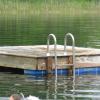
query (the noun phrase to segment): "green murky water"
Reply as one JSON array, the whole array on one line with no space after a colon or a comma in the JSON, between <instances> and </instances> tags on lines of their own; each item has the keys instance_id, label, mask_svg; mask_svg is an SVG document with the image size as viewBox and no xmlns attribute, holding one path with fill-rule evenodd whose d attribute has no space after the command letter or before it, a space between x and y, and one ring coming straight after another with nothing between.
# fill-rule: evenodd
<instances>
[{"instance_id":1,"label":"green murky water","mask_svg":"<svg viewBox=\"0 0 100 100\"><path fill-rule=\"evenodd\" d=\"M74 34L76 40L76 44L77 46L88 47L93 47L100 48L100 13L99 15L100 4L99 0L52 0L5 0L0 0L0 45L4 46L5 45L29 45L46 44L46 40L49 33L53 33L56 35L58 42L58 44L63 44L63 41L65 33L70 32Z\"/></svg>"},{"instance_id":2,"label":"green murky water","mask_svg":"<svg viewBox=\"0 0 100 100\"><path fill-rule=\"evenodd\" d=\"M67 96L67 94L72 94L72 91L69 91L73 89L72 86L73 82L71 77L63 76L59 76L58 79L58 83L55 83L55 78L53 77L48 77L50 78L45 77L41 77L22 75L13 74L13 75L9 73L0 73L0 98L3 100L8 100L8 98L11 94L16 93L23 93L25 96L26 97L30 95L33 95L38 97L42 100L74 100L71 96ZM75 92L76 97L78 95L83 97L77 98L74 99L76 100L99 100L100 96L99 98L94 98L95 95L96 97L100 95L100 80L100 76L96 75L85 75L81 76L76 76L75 87L76 90L83 90L87 91L91 90L93 92ZM88 98L88 95L92 95L92 97ZM97 89L99 92L95 92ZM84 97L85 95L85 99ZM3 98L4 97L6 98Z\"/></svg>"}]
</instances>

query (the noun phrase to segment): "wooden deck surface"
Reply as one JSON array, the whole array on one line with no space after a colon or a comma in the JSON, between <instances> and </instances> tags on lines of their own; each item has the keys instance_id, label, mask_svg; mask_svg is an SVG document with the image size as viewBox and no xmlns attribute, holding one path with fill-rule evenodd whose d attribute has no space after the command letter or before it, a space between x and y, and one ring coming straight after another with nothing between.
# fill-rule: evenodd
<instances>
[{"instance_id":1,"label":"wooden deck surface","mask_svg":"<svg viewBox=\"0 0 100 100\"><path fill-rule=\"evenodd\" d=\"M0 54L5 55L11 55L18 56L33 57L46 57L47 47L46 45L35 45L33 46L6 46L0 47ZM100 55L100 49L89 48L75 47L75 54L78 55ZM60 45L57 45L57 56L64 56L63 52L64 54L64 46ZM67 46L67 52L68 56L71 55L72 55L72 47L71 46ZM54 47L52 44L50 47L51 56L54 56Z\"/></svg>"}]
</instances>

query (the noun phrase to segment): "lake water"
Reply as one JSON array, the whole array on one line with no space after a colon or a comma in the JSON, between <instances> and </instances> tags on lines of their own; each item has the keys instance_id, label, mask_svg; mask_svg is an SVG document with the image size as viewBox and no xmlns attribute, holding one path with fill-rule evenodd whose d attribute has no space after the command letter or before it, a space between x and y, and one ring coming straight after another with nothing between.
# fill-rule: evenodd
<instances>
[{"instance_id":1,"label":"lake water","mask_svg":"<svg viewBox=\"0 0 100 100\"><path fill-rule=\"evenodd\" d=\"M21 0L23 1L17 0L16 2L13 0L8 0L10 1L4 0L5 1L0 0L0 44L1 46L10 45L31 45L46 44L46 41L48 34L52 33L56 35L58 42L58 44L63 44L64 35L68 32L71 32L75 37L77 47L78 46L87 47L91 47L100 48L100 13L99 15L100 4L98 0L80 0L82 1L74 0L49 0L36 0L38 1L32 0L27 1Z\"/></svg>"},{"instance_id":2,"label":"lake water","mask_svg":"<svg viewBox=\"0 0 100 100\"><path fill-rule=\"evenodd\" d=\"M59 76L58 79L58 83L55 84L55 79L52 75L52 77L41 77L22 75L13 74L13 75L9 73L0 73L0 97L6 97L8 99L9 96L14 93L22 93L26 96L33 95L38 97L42 100L73 100L73 98L69 96L66 96L66 94L71 94L73 93L69 90L72 90L72 77L63 76ZM76 98L74 99L77 100L99 100L100 96L99 98L94 98L94 96L98 96L100 95L100 76L98 75L83 75L81 76L76 76L75 87L75 89L79 90L83 90L87 91L92 90L92 92L76 92L75 95L83 96L84 97ZM88 98L88 95L92 95L92 97ZM99 92L95 92L97 89ZM2 98L2 100L6 100L4 99Z\"/></svg>"}]
</instances>

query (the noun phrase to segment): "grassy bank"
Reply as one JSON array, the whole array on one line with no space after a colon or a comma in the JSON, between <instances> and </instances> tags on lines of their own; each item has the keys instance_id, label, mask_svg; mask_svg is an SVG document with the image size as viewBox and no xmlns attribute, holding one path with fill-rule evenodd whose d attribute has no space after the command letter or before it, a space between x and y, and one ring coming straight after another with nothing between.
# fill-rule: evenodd
<instances>
[{"instance_id":1,"label":"grassy bank","mask_svg":"<svg viewBox=\"0 0 100 100\"><path fill-rule=\"evenodd\" d=\"M58 16L56 15L65 16L78 16L87 15L85 14L90 15L97 15L98 13L98 9L100 9L100 7L99 3L95 2L96 0L92 1L94 0L0 0L0 16L3 17L10 17L8 18L17 17L21 17L38 16Z\"/></svg>"}]
</instances>

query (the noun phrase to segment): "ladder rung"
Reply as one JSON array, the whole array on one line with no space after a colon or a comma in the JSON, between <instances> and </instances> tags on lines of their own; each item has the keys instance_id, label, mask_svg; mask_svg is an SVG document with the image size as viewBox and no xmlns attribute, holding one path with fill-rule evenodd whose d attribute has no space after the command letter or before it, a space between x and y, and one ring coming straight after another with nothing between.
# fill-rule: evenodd
<instances>
[{"instance_id":1,"label":"ladder rung","mask_svg":"<svg viewBox=\"0 0 100 100\"><path fill-rule=\"evenodd\" d=\"M57 66L74 66L74 64L57 64Z\"/></svg>"}]
</instances>

